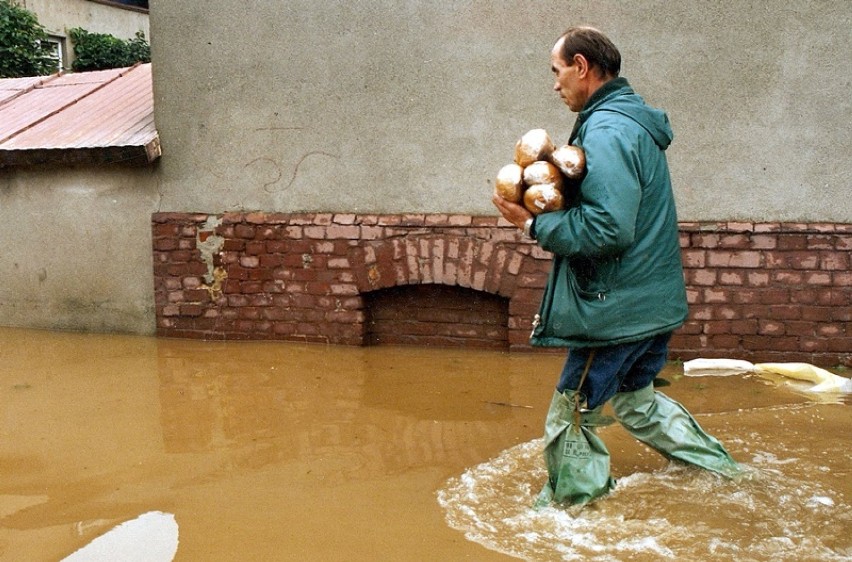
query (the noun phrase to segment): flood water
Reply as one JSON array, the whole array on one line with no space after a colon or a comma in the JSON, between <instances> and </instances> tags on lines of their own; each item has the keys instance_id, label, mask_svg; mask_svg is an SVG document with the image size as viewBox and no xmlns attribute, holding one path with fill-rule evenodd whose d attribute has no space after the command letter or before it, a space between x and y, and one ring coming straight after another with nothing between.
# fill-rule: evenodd
<instances>
[{"instance_id":1,"label":"flood water","mask_svg":"<svg viewBox=\"0 0 852 562\"><path fill-rule=\"evenodd\" d=\"M261 342L210 343L127 336L71 334L0 328L0 560L60 561L118 525L157 513L179 533L175 561L327 560L543 560L852 560L852 467L850 463L852 409L836 396L812 396L779 383L750 376L690 378L674 363L662 375L671 385L660 389L687 406L704 428L719 438L749 470L748 478L736 483L669 462L634 441L616 424L599 432L610 449L617 486L608 497L578 512L529 509L544 480L540 438L562 356L419 348L358 348Z\"/></svg>"}]
</instances>

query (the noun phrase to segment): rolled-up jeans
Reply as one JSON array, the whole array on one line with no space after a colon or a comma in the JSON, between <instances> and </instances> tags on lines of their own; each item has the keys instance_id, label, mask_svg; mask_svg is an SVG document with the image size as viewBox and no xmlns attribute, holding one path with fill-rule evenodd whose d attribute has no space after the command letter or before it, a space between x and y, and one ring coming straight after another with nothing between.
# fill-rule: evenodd
<instances>
[{"instance_id":1,"label":"rolled-up jeans","mask_svg":"<svg viewBox=\"0 0 852 562\"><path fill-rule=\"evenodd\" d=\"M640 341L609 346L590 348L575 348L570 350L556 388L560 393L569 390L576 391L590 355L594 349L594 356L580 392L585 399L587 409L593 409L603 404L619 392L632 392L646 387L651 384L665 364L668 352L668 343L671 337L671 332L667 332Z\"/></svg>"}]
</instances>

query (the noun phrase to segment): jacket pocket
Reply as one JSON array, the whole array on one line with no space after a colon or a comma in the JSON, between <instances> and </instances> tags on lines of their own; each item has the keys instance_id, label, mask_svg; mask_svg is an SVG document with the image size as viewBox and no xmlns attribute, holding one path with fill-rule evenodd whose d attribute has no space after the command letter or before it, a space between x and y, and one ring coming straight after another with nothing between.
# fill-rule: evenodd
<instances>
[{"instance_id":1,"label":"jacket pocket","mask_svg":"<svg viewBox=\"0 0 852 562\"><path fill-rule=\"evenodd\" d=\"M568 260L568 270L569 282L573 282L578 295L587 299L605 300L612 289L620 262L620 258L616 257L601 259L579 258L572 258Z\"/></svg>"},{"instance_id":2,"label":"jacket pocket","mask_svg":"<svg viewBox=\"0 0 852 562\"><path fill-rule=\"evenodd\" d=\"M597 267L593 270L588 269L583 273L594 272L580 281L567 260L555 260L532 334L533 343L554 339L595 342L617 338L620 334L616 295L611 291L617 265L617 260L607 260L604 267Z\"/></svg>"}]
</instances>

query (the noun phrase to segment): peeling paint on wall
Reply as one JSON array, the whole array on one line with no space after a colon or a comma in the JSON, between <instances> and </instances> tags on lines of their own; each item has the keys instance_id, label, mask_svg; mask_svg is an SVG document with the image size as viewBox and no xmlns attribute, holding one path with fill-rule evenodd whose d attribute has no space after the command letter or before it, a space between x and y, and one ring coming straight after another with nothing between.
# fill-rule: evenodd
<instances>
[{"instance_id":1,"label":"peeling paint on wall","mask_svg":"<svg viewBox=\"0 0 852 562\"><path fill-rule=\"evenodd\" d=\"M202 284L202 288L206 289L210 296L211 300L214 300L222 294L222 283L228 276L224 268L220 267L215 267L213 271L213 280L211 284Z\"/></svg>"},{"instance_id":2,"label":"peeling paint on wall","mask_svg":"<svg viewBox=\"0 0 852 562\"><path fill-rule=\"evenodd\" d=\"M207 272L204 276L205 284L201 286L209 291L212 300L221 293L221 287L223 280L227 278L227 273L223 268L215 266L215 258L221 251L225 241L223 237L215 234L216 228L222 224L222 218L212 215L207 218L206 222L198 228L196 238L196 247L200 252L202 261L207 266Z\"/></svg>"}]
</instances>

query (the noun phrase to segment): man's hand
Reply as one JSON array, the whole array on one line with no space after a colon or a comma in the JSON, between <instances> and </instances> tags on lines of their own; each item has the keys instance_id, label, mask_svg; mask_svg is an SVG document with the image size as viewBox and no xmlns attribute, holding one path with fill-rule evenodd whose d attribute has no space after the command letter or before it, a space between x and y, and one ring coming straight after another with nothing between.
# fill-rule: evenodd
<instances>
[{"instance_id":1,"label":"man's hand","mask_svg":"<svg viewBox=\"0 0 852 562\"><path fill-rule=\"evenodd\" d=\"M498 210L504 219L523 230L525 222L534 216L523 206L506 200L496 193L492 194L492 202Z\"/></svg>"}]
</instances>

